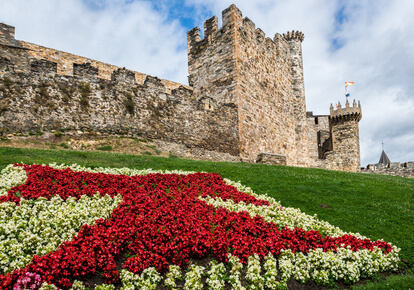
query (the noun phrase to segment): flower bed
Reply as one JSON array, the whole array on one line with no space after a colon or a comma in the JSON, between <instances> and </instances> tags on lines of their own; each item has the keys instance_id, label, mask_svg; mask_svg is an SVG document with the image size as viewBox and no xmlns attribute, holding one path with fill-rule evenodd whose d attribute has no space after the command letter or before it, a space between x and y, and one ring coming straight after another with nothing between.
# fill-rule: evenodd
<instances>
[{"instance_id":1,"label":"flower bed","mask_svg":"<svg viewBox=\"0 0 414 290\"><path fill-rule=\"evenodd\" d=\"M358 234L346 233L330 224L291 208L284 208L272 198L255 194L249 188L213 173L161 172L142 170L99 168L94 170L74 165L70 167L54 165L16 165L4 169L0 181L0 273L1 289L38 289L69 288L82 289L82 281L94 275L103 275L106 284L100 289L114 289L113 285L121 285L122 289L156 288L158 284L174 288L177 281L184 280L184 289L195 289L205 286L221 290L224 280L236 289L284 288L291 277L303 283L311 279L323 285L339 280L352 283L378 272L397 269L399 249L383 241L372 241ZM209 257L214 259L205 268L190 261ZM127 257L120 272L115 262L121 254Z\"/></svg>"}]
</instances>

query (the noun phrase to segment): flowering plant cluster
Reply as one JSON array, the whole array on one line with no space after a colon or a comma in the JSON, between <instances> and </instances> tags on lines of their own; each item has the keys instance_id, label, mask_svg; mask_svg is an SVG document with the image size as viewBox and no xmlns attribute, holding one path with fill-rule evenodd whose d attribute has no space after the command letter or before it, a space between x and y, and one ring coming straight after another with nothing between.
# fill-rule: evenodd
<instances>
[{"instance_id":1,"label":"flowering plant cluster","mask_svg":"<svg viewBox=\"0 0 414 290\"><path fill-rule=\"evenodd\" d=\"M107 196L101 197L97 193L93 196L83 196L77 201L72 196L65 200L58 196L55 196L48 200L42 197L36 200L28 199L20 199L20 207L13 203L0 203L0 269L4 272L10 272L17 269L25 267L32 259L34 255L41 256L54 251L64 242L73 239L83 224L92 225L96 219L109 218L112 212L118 205L123 198L119 195L114 198Z\"/></svg>"},{"instance_id":2,"label":"flowering plant cluster","mask_svg":"<svg viewBox=\"0 0 414 290\"><path fill-rule=\"evenodd\" d=\"M302 282L312 279L321 284L327 284L330 279L343 280L351 283L380 271L397 269L399 249L383 241L372 241L357 234L345 233L330 224L318 220L316 216L309 216L295 209L285 208L269 196L259 196L239 183L227 180L214 173L197 173L181 172L155 173L150 170L112 169L107 168L91 169L74 165L70 167L54 165L17 165L5 168L0 179L0 253L7 253L0 257L0 289L11 289L20 285L29 274L39 278L29 278L35 289L51 289L55 286L82 290L81 282L73 282L102 272L106 285L101 285L100 289L113 289L113 284L122 283L124 289L155 288L164 278L164 286L175 288L177 279L184 279L186 289L202 289L202 275L207 275L206 283L212 289L222 289L228 266L230 275L227 280L235 289L243 289L241 276L244 272L251 289L274 288L283 287L291 277ZM202 259L213 255L217 261L209 264L208 269L191 263L190 259ZM116 260L121 253L129 253L122 271L118 271Z\"/></svg>"},{"instance_id":3,"label":"flowering plant cluster","mask_svg":"<svg viewBox=\"0 0 414 290\"><path fill-rule=\"evenodd\" d=\"M222 263L217 263L217 261L211 261L209 265L211 269L207 272L208 276L207 280L206 281L210 289L223 289L225 285L225 276L226 272L225 265Z\"/></svg>"},{"instance_id":4,"label":"flowering plant cluster","mask_svg":"<svg viewBox=\"0 0 414 290\"><path fill-rule=\"evenodd\" d=\"M19 278L16 284L14 285L13 290L35 289L39 288L41 284L41 278L38 274L27 272L26 272L24 276L19 277Z\"/></svg>"}]
</instances>

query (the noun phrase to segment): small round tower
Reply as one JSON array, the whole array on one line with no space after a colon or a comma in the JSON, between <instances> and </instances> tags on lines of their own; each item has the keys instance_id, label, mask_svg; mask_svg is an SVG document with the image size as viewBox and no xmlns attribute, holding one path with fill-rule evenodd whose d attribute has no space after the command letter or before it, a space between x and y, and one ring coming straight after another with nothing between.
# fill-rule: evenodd
<instances>
[{"instance_id":1,"label":"small round tower","mask_svg":"<svg viewBox=\"0 0 414 290\"><path fill-rule=\"evenodd\" d=\"M293 31L283 34L284 39L288 43L290 51L292 86L292 91L294 95L293 106L294 106L295 130L296 134L295 139L295 146L297 149L297 164L300 166L309 166L309 146L307 142L308 138L308 131L306 113L306 105L303 66L302 51L301 45L304 39L304 34L299 31Z\"/></svg>"},{"instance_id":2,"label":"small round tower","mask_svg":"<svg viewBox=\"0 0 414 290\"><path fill-rule=\"evenodd\" d=\"M360 172L360 156L359 133L359 128L358 124L362 117L362 114L360 102L358 100L358 106L355 100L353 102L353 106L351 107L347 99L345 107L343 109L339 101L335 110L331 104L330 110L330 123L332 134L333 151L335 152L332 156L333 165L338 168L332 168L338 170L354 172Z\"/></svg>"}]
</instances>

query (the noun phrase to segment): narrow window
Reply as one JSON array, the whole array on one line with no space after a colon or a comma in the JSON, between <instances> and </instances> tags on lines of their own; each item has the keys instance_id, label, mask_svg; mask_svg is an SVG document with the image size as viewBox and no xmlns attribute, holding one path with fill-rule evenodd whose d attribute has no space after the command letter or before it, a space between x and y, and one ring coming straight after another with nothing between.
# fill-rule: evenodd
<instances>
[{"instance_id":1,"label":"narrow window","mask_svg":"<svg viewBox=\"0 0 414 290\"><path fill-rule=\"evenodd\" d=\"M315 117L315 125L318 125L319 121L318 123L318 117Z\"/></svg>"}]
</instances>

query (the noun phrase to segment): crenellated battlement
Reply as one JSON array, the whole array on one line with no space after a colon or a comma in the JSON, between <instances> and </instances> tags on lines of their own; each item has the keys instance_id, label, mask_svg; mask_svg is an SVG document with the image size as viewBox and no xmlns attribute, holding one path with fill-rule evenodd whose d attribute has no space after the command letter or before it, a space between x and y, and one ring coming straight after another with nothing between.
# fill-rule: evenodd
<instances>
[{"instance_id":1,"label":"crenellated battlement","mask_svg":"<svg viewBox=\"0 0 414 290\"><path fill-rule=\"evenodd\" d=\"M283 34L283 38L287 41L297 40L298 41L303 42L304 38L304 34L301 32L300 31L296 31L292 30L290 33L289 31L285 34Z\"/></svg>"},{"instance_id":2,"label":"crenellated battlement","mask_svg":"<svg viewBox=\"0 0 414 290\"><path fill-rule=\"evenodd\" d=\"M211 40L216 32L219 31L218 22L218 16L214 16L204 22L204 37L205 38L201 39L201 32L199 27L195 27L187 33L187 40L189 51L191 51L191 47L198 43L211 41ZM243 25L242 14L240 10L233 4L222 12L222 17L223 25L220 29L223 34L223 28L236 24L239 24L233 27L239 27Z\"/></svg>"},{"instance_id":3,"label":"crenellated battlement","mask_svg":"<svg viewBox=\"0 0 414 290\"><path fill-rule=\"evenodd\" d=\"M92 131L104 134L119 134L144 137L174 144L165 152L179 148L180 156L200 156L207 150L215 156L231 157L231 161L263 162L263 152L272 157L271 163L310 167L315 166L323 168L356 172L360 170L359 135L358 122L362 116L360 104L346 102L343 109L339 102L336 111L331 104L330 115L307 116L306 109L302 52L303 32L293 30L283 34L277 33L271 38L249 18L244 16L234 4L222 11L222 27L219 27L218 17L214 16L204 22L203 33L198 26L187 33L189 86L184 85L88 58L15 39L15 27L0 23L0 135L17 132L57 130L68 128L75 131Z\"/></svg>"},{"instance_id":4,"label":"crenellated battlement","mask_svg":"<svg viewBox=\"0 0 414 290\"><path fill-rule=\"evenodd\" d=\"M208 40L206 41L211 41L214 36L214 33L218 31L218 20L217 16L215 16L211 18L204 23L204 37Z\"/></svg>"},{"instance_id":5,"label":"crenellated battlement","mask_svg":"<svg viewBox=\"0 0 414 290\"><path fill-rule=\"evenodd\" d=\"M401 163L397 162L391 162L390 164L386 165L380 163L372 164L368 164L366 168L362 168L361 171L363 173L380 174L385 175L400 176L405 177L414 178L414 161L409 161L411 162L405 162Z\"/></svg>"},{"instance_id":6,"label":"crenellated battlement","mask_svg":"<svg viewBox=\"0 0 414 290\"><path fill-rule=\"evenodd\" d=\"M237 5L232 4L226 9L222 11L222 15L223 27L228 25L230 24L234 24L238 27L242 26L243 19L242 16L242 12L235 6Z\"/></svg>"},{"instance_id":7,"label":"crenellated battlement","mask_svg":"<svg viewBox=\"0 0 414 290\"><path fill-rule=\"evenodd\" d=\"M52 78L56 76L72 77L83 82L93 83L97 83L100 81L108 81L108 78L103 78L99 68L94 66L89 62L72 64L72 75L63 74L59 71L57 62L52 61L45 59L36 59L29 61L27 65L28 69L24 71L27 74L34 75L42 79L47 78ZM112 71L110 80L114 85L118 84L135 86L138 85L156 87L170 95L173 90L183 87L187 90L192 90L190 87L180 84L148 75L142 74L123 68L119 68L113 71ZM0 56L0 76L7 75L7 71L16 71L21 65L19 66L13 61L6 57ZM137 73L139 78L137 80Z\"/></svg>"},{"instance_id":8,"label":"crenellated battlement","mask_svg":"<svg viewBox=\"0 0 414 290\"><path fill-rule=\"evenodd\" d=\"M337 107L336 111L331 103L330 108L330 117L333 122L339 122L351 120L355 120L359 122L361 120L362 116L362 112L360 103L358 100L358 106L355 100L353 102L353 106L351 107L349 102L347 98L345 108L342 108L342 106L340 102L336 105Z\"/></svg>"},{"instance_id":9,"label":"crenellated battlement","mask_svg":"<svg viewBox=\"0 0 414 290\"><path fill-rule=\"evenodd\" d=\"M49 75L53 76L58 73L57 72L57 63L55 62L50 61L42 59L40 60L35 60L31 62L30 66L30 70L31 72L42 76L46 76Z\"/></svg>"},{"instance_id":10,"label":"crenellated battlement","mask_svg":"<svg viewBox=\"0 0 414 290\"><path fill-rule=\"evenodd\" d=\"M87 63L80 64L74 63L73 66L73 76L76 78L82 79L86 79L94 82L97 81L98 77L98 68L94 67L89 62Z\"/></svg>"},{"instance_id":11,"label":"crenellated battlement","mask_svg":"<svg viewBox=\"0 0 414 290\"><path fill-rule=\"evenodd\" d=\"M262 43L266 46L268 50L280 50L279 46L281 41L288 41L297 39L302 42L304 38L303 32L295 31L289 32L282 37L279 38L280 34L275 34L274 38L266 37L265 32L261 29L256 27L255 23L247 17L243 17L242 12L233 4L222 12L223 27L219 28L218 25L218 19L216 15L204 22L204 38L201 38L201 32L199 27L195 27L187 33L187 42L189 54L193 54L205 48L212 40L216 33L231 35L235 31L232 29L243 30L244 36L249 36L253 41L253 39L258 43Z\"/></svg>"},{"instance_id":12,"label":"crenellated battlement","mask_svg":"<svg viewBox=\"0 0 414 290\"><path fill-rule=\"evenodd\" d=\"M23 48L15 38L15 27L4 23L0 23L0 45L9 46L9 47L18 48Z\"/></svg>"},{"instance_id":13,"label":"crenellated battlement","mask_svg":"<svg viewBox=\"0 0 414 290\"><path fill-rule=\"evenodd\" d=\"M136 83L135 74L133 71L128 70L124 68L120 68L115 71L113 71L111 77L111 81L118 82L123 82L128 84L132 84Z\"/></svg>"},{"instance_id":14,"label":"crenellated battlement","mask_svg":"<svg viewBox=\"0 0 414 290\"><path fill-rule=\"evenodd\" d=\"M247 17L244 17L243 20L243 27L251 31L255 31L256 30L255 23Z\"/></svg>"},{"instance_id":15,"label":"crenellated battlement","mask_svg":"<svg viewBox=\"0 0 414 290\"><path fill-rule=\"evenodd\" d=\"M0 76L3 75L7 68L16 72L28 73L47 74L54 74L71 77L82 78L86 81L95 82L98 80L109 80L115 82L130 83L134 83L138 85L143 85L148 75L143 73L127 70L107 63L61 51L35 44L15 39L15 27L0 22ZM175 89L183 85L182 84L163 79L161 81L165 87L168 93ZM215 25L211 23L212 28Z\"/></svg>"},{"instance_id":16,"label":"crenellated battlement","mask_svg":"<svg viewBox=\"0 0 414 290\"><path fill-rule=\"evenodd\" d=\"M15 38L15 27L13 26L8 25L4 23L0 23L0 39L3 40L14 40Z\"/></svg>"}]
</instances>

